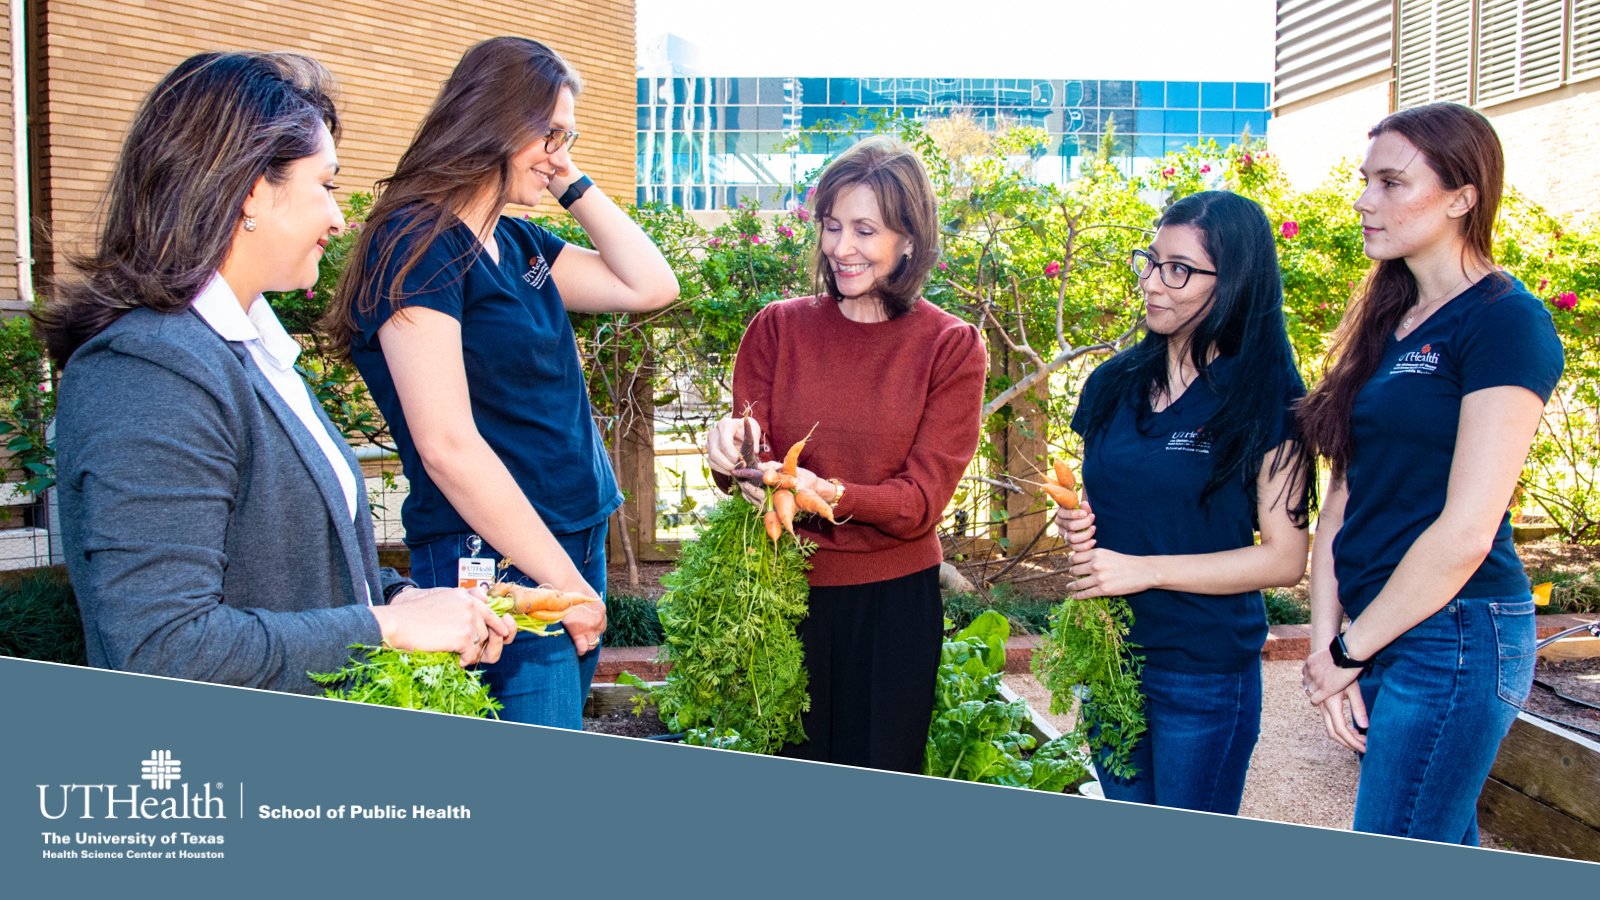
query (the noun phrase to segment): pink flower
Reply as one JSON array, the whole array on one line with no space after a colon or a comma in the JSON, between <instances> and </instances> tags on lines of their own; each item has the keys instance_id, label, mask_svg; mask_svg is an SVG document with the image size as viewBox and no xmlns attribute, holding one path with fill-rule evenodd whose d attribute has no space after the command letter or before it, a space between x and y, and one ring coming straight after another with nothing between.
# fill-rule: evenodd
<instances>
[{"instance_id":1,"label":"pink flower","mask_svg":"<svg viewBox=\"0 0 1600 900\"><path fill-rule=\"evenodd\" d=\"M1564 311L1571 311L1576 307L1578 300L1577 295L1573 292L1569 291L1562 293L1551 301L1555 307Z\"/></svg>"},{"instance_id":2,"label":"pink flower","mask_svg":"<svg viewBox=\"0 0 1600 900\"><path fill-rule=\"evenodd\" d=\"M709 240L709 246L714 249L718 248L722 245L723 241L719 238L714 237Z\"/></svg>"},{"instance_id":3,"label":"pink flower","mask_svg":"<svg viewBox=\"0 0 1600 900\"><path fill-rule=\"evenodd\" d=\"M1548 284L1548 279L1544 278L1541 278L1537 289L1541 292L1547 288Z\"/></svg>"},{"instance_id":4,"label":"pink flower","mask_svg":"<svg viewBox=\"0 0 1600 900\"><path fill-rule=\"evenodd\" d=\"M1173 167L1167 167L1162 170L1161 174L1164 179L1174 177L1177 170Z\"/></svg>"},{"instance_id":5,"label":"pink flower","mask_svg":"<svg viewBox=\"0 0 1600 900\"><path fill-rule=\"evenodd\" d=\"M1199 170L1200 174L1206 174L1210 172L1211 168L1209 164L1203 164Z\"/></svg>"},{"instance_id":6,"label":"pink flower","mask_svg":"<svg viewBox=\"0 0 1600 900\"><path fill-rule=\"evenodd\" d=\"M1297 222L1293 220L1286 220L1280 227L1280 232L1285 240L1296 238L1300 230Z\"/></svg>"},{"instance_id":7,"label":"pink flower","mask_svg":"<svg viewBox=\"0 0 1600 900\"><path fill-rule=\"evenodd\" d=\"M42 382L37 385L37 390L42 393L46 393L50 390L50 386L48 382Z\"/></svg>"},{"instance_id":8,"label":"pink flower","mask_svg":"<svg viewBox=\"0 0 1600 900\"><path fill-rule=\"evenodd\" d=\"M947 262L941 260L937 265L937 268L941 271L946 271L949 267Z\"/></svg>"},{"instance_id":9,"label":"pink flower","mask_svg":"<svg viewBox=\"0 0 1600 900\"><path fill-rule=\"evenodd\" d=\"M315 293L313 289L309 288L304 291L307 300L311 300L315 298Z\"/></svg>"},{"instance_id":10,"label":"pink flower","mask_svg":"<svg viewBox=\"0 0 1600 900\"><path fill-rule=\"evenodd\" d=\"M1053 278L1058 276L1061 271L1061 264L1057 261L1052 261L1045 266L1044 271L1045 276Z\"/></svg>"},{"instance_id":11,"label":"pink flower","mask_svg":"<svg viewBox=\"0 0 1600 900\"><path fill-rule=\"evenodd\" d=\"M1253 164L1254 158L1251 154L1245 153L1239 158L1238 163L1241 167L1248 168Z\"/></svg>"},{"instance_id":12,"label":"pink flower","mask_svg":"<svg viewBox=\"0 0 1600 900\"><path fill-rule=\"evenodd\" d=\"M763 238L758 234L752 234L747 236L747 239L752 245L765 243L764 242Z\"/></svg>"},{"instance_id":13,"label":"pink flower","mask_svg":"<svg viewBox=\"0 0 1600 900\"><path fill-rule=\"evenodd\" d=\"M792 238L794 234L793 230L787 226L783 225L778 225L776 228L776 232L780 235L786 238Z\"/></svg>"},{"instance_id":14,"label":"pink flower","mask_svg":"<svg viewBox=\"0 0 1600 900\"><path fill-rule=\"evenodd\" d=\"M808 221L811 217L811 212L806 207L802 206L794 209L794 214L797 219L802 222Z\"/></svg>"}]
</instances>

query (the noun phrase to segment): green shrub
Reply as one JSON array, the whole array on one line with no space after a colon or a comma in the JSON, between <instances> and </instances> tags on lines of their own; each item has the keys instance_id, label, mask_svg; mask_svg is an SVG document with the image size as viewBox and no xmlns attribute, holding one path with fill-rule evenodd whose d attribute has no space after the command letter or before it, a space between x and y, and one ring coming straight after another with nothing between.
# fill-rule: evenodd
<instances>
[{"instance_id":1,"label":"green shrub","mask_svg":"<svg viewBox=\"0 0 1600 900\"><path fill-rule=\"evenodd\" d=\"M988 598L972 593L949 593L944 596L944 615L957 630L964 629L985 611L993 610L1004 616L1015 632L1031 634L1043 634L1049 630L1048 616L1053 605L1051 601L1017 593L1004 584L995 587Z\"/></svg>"},{"instance_id":2,"label":"green shrub","mask_svg":"<svg viewBox=\"0 0 1600 900\"><path fill-rule=\"evenodd\" d=\"M639 596L613 594L607 597L607 628L605 634L605 645L611 648L659 646L663 642L664 636L654 600Z\"/></svg>"},{"instance_id":3,"label":"green shrub","mask_svg":"<svg viewBox=\"0 0 1600 900\"><path fill-rule=\"evenodd\" d=\"M1264 592L1267 620L1270 625L1289 625L1310 624L1310 612L1309 603L1286 590L1276 589L1269 589Z\"/></svg>"},{"instance_id":4,"label":"green shrub","mask_svg":"<svg viewBox=\"0 0 1600 900\"><path fill-rule=\"evenodd\" d=\"M86 665L83 629L72 588L63 568L29 570L0 579L0 655L29 659L78 665Z\"/></svg>"}]
</instances>

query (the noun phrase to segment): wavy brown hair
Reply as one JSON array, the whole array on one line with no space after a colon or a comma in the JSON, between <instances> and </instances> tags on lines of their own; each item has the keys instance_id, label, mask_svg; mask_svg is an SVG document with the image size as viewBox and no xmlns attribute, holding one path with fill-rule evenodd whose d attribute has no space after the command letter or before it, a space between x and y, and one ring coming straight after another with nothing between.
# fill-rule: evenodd
<instances>
[{"instance_id":1,"label":"wavy brown hair","mask_svg":"<svg viewBox=\"0 0 1600 900\"><path fill-rule=\"evenodd\" d=\"M63 367L77 348L131 310L144 307L168 314L186 309L227 259L246 198L261 177L276 186L284 183L293 162L319 152L321 125L337 138L340 131L330 72L310 57L288 53L209 53L187 58L153 88L134 115L102 201L104 213L92 251L68 254L69 264L79 277L57 285L50 300L34 312L35 326L53 361Z\"/></svg>"},{"instance_id":2,"label":"wavy brown hair","mask_svg":"<svg viewBox=\"0 0 1600 900\"><path fill-rule=\"evenodd\" d=\"M347 354L358 331L355 316L372 314L383 291L396 312L404 306L403 282L429 247L458 220L457 216L491 190L496 210L506 203L513 155L549 130L551 115L562 88L581 93L580 77L556 51L535 40L517 37L495 37L469 47L445 83L393 174L377 183L377 197L358 238L329 309L321 323L335 353ZM411 247L398 267L393 266L396 248L404 242ZM387 284L374 284L379 273L392 272Z\"/></svg>"},{"instance_id":3,"label":"wavy brown hair","mask_svg":"<svg viewBox=\"0 0 1600 900\"><path fill-rule=\"evenodd\" d=\"M906 314L914 305L939 255L939 228L933 187L921 159L907 145L883 135L861 140L834 159L823 172L810 200L818 222L830 216L839 194L860 183L869 187L878 201L887 228L910 239L912 253L902 258L888 277L874 286L890 319ZM813 257L813 275L817 292L840 300L837 283L819 240Z\"/></svg>"},{"instance_id":4,"label":"wavy brown hair","mask_svg":"<svg viewBox=\"0 0 1600 900\"><path fill-rule=\"evenodd\" d=\"M1418 298L1417 282L1403 259L1376 261L1355 293L1334 335L1322 379L1301 404L1298 413L1303 432L1316 451L1330 461L1335 477L1341 477L1348 467L1352 451L1351 420L1356 394L1376 372L1388 339ZM1434 103L1395 112L1378 123L1369 133L1370 138L1388 132L1402 136L1420 151L1420 157L1450 191L1472 184L1477 193L1476 202L1461 220L1463 268L1470 262L1493 268L1492 233L1503 190L1504 157L1500 142L1488 120L1475 110L1454 103Z\"/></svg>"}]
</instances>

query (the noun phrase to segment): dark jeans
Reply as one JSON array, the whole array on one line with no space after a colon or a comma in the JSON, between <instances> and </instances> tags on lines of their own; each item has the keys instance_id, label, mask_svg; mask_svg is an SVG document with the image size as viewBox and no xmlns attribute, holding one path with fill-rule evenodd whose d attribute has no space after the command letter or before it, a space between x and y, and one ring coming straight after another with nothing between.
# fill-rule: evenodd
<instances>
[{"instance_id":1,"label":"dark jeans","mask_svg":"<svg viewBox=\"0 0 1600 900\"><path fill-rule=\"evenodd\" d=\"M1261 667L1259 661L1240 672L1219 674L1184 672L1145 665L1140 679L1149 729L1136 747L1131 762L1138 772L1128 781L1109 776L1102 760L1097 760L1104 796L1109 799L1236 815L1241 802L1248 765L1259 734L1262 702Z\"/></svg>"},{"instance_id":2,"label":"dark jeans","mask_svg":"<svg viewBox=\"0 0 1600 900\"><path fill-rule=\"evenodd\" d=\"M1377 653L1371 670L1360 682L1369 715L1367 750L1362 761L1353 828L1358 831L1472 845L1478 844L1477 801L1501 743L1531 689L1536 658L1534 607L1529 595L1491 598L1457 598Z\"/></svg>"},{"instance_id":3,"label":"dark jeans","mask_svg":"<svg viewBox=\"0 0 1600 900\"><path fill-rule=\"evenodd\" d=\"M491 693L504 707L499 715L502 720L578 730L582 728L582 711L600 656L599 646L580 658L569 634L546 637L523 633L505 647L499 662L481 668ZM468 554L466 544L468 534L456 534L411 548L413 580L423 587L457 585L457 561ZM584 531L554 535L589 584L604 597L606 588L605 543L608 525L604 522ZM503 579L529 585L536 583L513 565L503 572ZM477 555L498 561L501 556L485 543Z\"/></svg>"}]
</instances>

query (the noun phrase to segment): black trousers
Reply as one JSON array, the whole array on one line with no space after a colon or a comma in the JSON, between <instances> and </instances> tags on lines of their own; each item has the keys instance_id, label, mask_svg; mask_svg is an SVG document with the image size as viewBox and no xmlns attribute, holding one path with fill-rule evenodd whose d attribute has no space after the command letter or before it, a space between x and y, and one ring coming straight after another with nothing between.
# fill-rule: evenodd
<instances>
[{"instance_id":1,"label":"black trousers","mask_svg":"<svg viewBox=\"0 0 1600 900\"><path fill-rule=\"evenodd\" d=\"M943 614L936 567L887 581L839 587L813 587L810 591L810 613L796 629L804 648L812 707L802 719L808 741L783 748L782 756L920 774L933 705L935 679L942 642Z\"/></svg>"}]
</instances>

